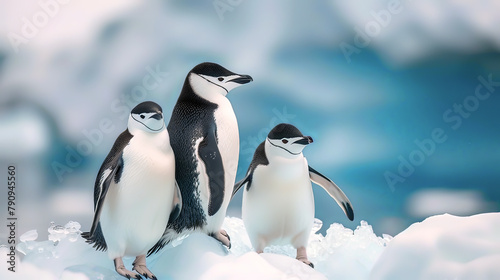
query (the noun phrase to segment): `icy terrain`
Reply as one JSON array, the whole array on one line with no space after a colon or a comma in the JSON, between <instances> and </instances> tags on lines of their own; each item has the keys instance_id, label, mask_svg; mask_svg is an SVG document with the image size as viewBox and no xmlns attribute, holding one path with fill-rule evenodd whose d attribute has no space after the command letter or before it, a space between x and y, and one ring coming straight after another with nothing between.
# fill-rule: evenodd
<instances>
[{"instance_id":1,"label":"icy terrain","mask_svg":"<svg viewBox=\"0 0 500 280\"><path fill-rule=\"evenodd\" d=\"M269 247L260 255L253 252L241 219L226 217L224 225L231 237L233 248L229 251L212 238L205 235L196 233L175 242L158 254L148 259L149 266L159 279L200 279L205 280L218 279L388 279L500 279L500 213L490 213L467 217L458 217L450 215L433 216L420 223L414 224L393 239L389 236L378 237L374 234L371 226L364 222L353 231L338 224L331 224L325 236L314 233L323 225L317 219L308 246L309 257L317 269L311 268L294 259L295 253L293 247ZM48 241L36 241L38 234L34 229L23 234L17 247L18 254L24 256L15 273L8 272L4 266L0 268L0 279L62 279L67 280L108 279L125 279L115 273L112 261L108 259L106 253L94 251L79 235L81 231L79 222L70 222L63 226L50 225ZM2 266L6 263L7 248L3 245L0 249ZM127 258L124 263L130 268L133 258Z\"/></svg>"},{"instance_id":2,"label":"icy terrain","mask_svg":"<svg viewBox=\"0 0 500 280\"><path fill-rule=\"evenodd\" d=\"M459 217L445 214L428 218L422 222L411 225L408 229L396 236L386 248L374 267L370 279L377 280L398 280L403 279L407 280L420 279L479 280L488 279L495 280L500 279L500 213L488 213L467 217Z\"/></svg>"},{"instance_id":3,"label":"icy terrain","mask_svg":"<svg viewBox=\"0 0 500 280\"><path fill-rule=\"evenodd\" d=\"M159 279L191 280L196 279L326 279L367 279L373 265L391 237L379 238L373 232L371 226L364 222L353 231L338 224L331 225L325 236L311 233L308 251L310 259L316 266L315 270L295 259L295 250L291 247L268 247L262 255L251 251L251 246L241 218L226 218L223 226L231 236L232 246L230 252L214 239L203 234L194 234L171 245L161 252L147 260L149 267ZM16 273L8 272L5 267L0 267L0 279L63 279L67 280L94 279L124 279L114 271L113 262L109 260L106 253L96 251L79 236L81 229L79 223L70 222L64 226L50 226L49 231L49 240L37 242L37 231L30 231L20 236L21 242L18 246L18 255L25 255ZM322 224L317 219L313 231L318 231ZM130 268L133 258L125 258L125 265ZM3 247L0 252L2 258L6 255L7 249ZM2 266L6 263L2 260Z\"/></svg>"}]
</instances>

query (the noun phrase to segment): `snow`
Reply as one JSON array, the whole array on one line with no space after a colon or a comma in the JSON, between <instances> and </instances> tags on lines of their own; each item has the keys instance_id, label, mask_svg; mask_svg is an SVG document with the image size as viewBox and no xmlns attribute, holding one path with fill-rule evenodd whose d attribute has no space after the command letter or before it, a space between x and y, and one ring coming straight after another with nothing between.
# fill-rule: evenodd
<instances>
[{"instance_id":1,"label":"snow","mask_svg":"<svg viewBox=\"0 0 500 280\"><path fill-rule=\"evenodd\" d=\"M170 245L163 251L147 259L149 267L159 279L272 279L299 279L322 280L351 275L359 275L361 279L365 279L377 258L382 252L389 238L376 237L370 225L364 222L355 230L348 229L339 224L331 225L325 236L314 233L322 227L322 222L317 219L311 235L308 250L309 258L316 266L315 270L295 259L295 249L290 246L274 246L267 248L263 254L252 252L250 243L241 219L227 217L223 226L231 236L232 247L229 251L213 238L201 233L195 233ZM18 255L24 255L16 273L9 272L0 266L0 279L38 279L123 279L114 270L113 263L104 252L97 252L80 237L80 223L70 222L63 226L50 224L48 241L36 241L37 235L35 230L22 235L23 241L17 245ZM131 268L132 258L126 257L124 261L127 267ZM2 250L1 257L7 256Z\"/></svg>"},{"instance_id":2,"label":"snow","mask_svg":"<svg viewBox=\"0 0 500 280\"><path fill-rule=\"evenodd\" d=\"M229 251L213 238L201 233L194 233L169 245L160 253L148 258L148 265L158 278L165 280L200 279L204 280L219 279L359 279L499 279L500 272L500 213L490 213L467 217L458 217L446 214L432 217L413 225L393 238L387 235L380 237L375 235L371 226L363 220L354 231L336 223L330 225L325 236L316 233L322 226L322 221L316 220L308 245L308 257L315 265L315 270L295 259L295 250L290 246L270 246L261 255L253 252L241 218L227 217L223 226L231 236L232 247ZM113 263L104 252L97 252L80 237L80 223L70 222L63 226L50 224L48 241L36 241L38 235L35 229L23 234L17 247L18 255L23 255L22 261L16 265L17 273L7 272L4 259L9 250L5 245L0 246L0 279L68 279L76 280L99 279L125 279L114 272ZM123 259L126 266L131 268L132 258L128 257Z\"/></svg>"},{"instance_id":3,"label":"snow","mask_svg":"<svg viewBox=\"0 0 500 280\"><path fill-rule=\"evenodd\" d=\"M469 279L473 280L484 279L500 279L500 213L489 213L466 217L456 217L448 214L430 217L420 223L413 224L406 230L399 234L390 242L377 262L371 274L371 280L412 279Z\"/></svg>"}]
</instances>

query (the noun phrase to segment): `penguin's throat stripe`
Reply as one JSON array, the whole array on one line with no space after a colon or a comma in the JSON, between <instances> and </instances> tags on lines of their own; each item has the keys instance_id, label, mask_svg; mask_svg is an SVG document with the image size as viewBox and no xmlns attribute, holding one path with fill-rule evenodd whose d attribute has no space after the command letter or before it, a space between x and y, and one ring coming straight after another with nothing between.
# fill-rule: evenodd
<instances>
[{"instance_id":1,"label":"penguin's throat stripe","mask_svg":"<svg viewBox=\"0 0 500 280\"><path fill-rule=\"evenodd\" d=\"M271 142L269 138L267 138L268 142L272 145L276 147L280 148L288 152L293 155L299 155L300 153L301 152L297 153L294 153L285 148L282 147L274 144Z\"/></svg>"},{"instance_id":2,"label":"penguin's throat stripe","mask_svg":"<svg viewBox=\"0 0 500 280\"><path fill-rule=\"evenodd\" d=\"M145 124L141 122L141 121L137 119L132 115L132 118L143 125L147 128L152 131L159 131L163 129L165 125L165 124L163 121L162 127L158 128L160 129L155 129L151 128Z\"/></svg>"},{"instance_id":3,"label":"penguin's throat stripe","mask_svg":"<svg viewBox=\"0 0 500 280\"><path fill-rule=\"evenodd\" d=\"M213 84L219 87L220 87L226 91L226 94L228 94L228 90L220 85L217 84L213 82L198 74L197 75L202 78L208 82Z\"/></svg>"}]
</instances>

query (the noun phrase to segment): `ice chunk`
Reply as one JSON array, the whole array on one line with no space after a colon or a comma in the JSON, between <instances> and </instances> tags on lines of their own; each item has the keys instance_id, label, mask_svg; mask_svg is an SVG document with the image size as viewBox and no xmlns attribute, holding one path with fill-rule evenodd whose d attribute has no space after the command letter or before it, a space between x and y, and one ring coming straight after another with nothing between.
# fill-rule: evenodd
<instances>
[{"instance_id":1,"label":"ice chunk","mask_svg":"<svg viewBox=\"0 0 500 280\"><path fill-rule=\"evenodd\" d=\"M67 235L69 241L74 242L77 240L81 233L80 229L81 227L81 225L77 222L69 221L65 226L65 232Z\"/></svg>"},{"instance_id":2,"label":"ice chunk","mask_svg":"<svg viewBox=\"0 0 500 280\"><path fill-rule=\"evenodd\" d=\"M65 229L69 232L67 233L80 233L80 230L81 226L78 222L70 221L65 225Z\"/></svg>"},{"instance_id":3,"label":"ice chunk","mask_svg":"<svg viewBox=\"0 0 500 280\"><path fill-rule=\"evenodd\" d=\"M222 228L226 230L230 237L232 245L231 249L231 253L237 256L239 256L251 251L252 247L251 243L242 220L238 218L234 217L226 217L223 224Z\"/></svg>"},{"instance_id":4,"label":"ice chunk","mask_svg":"<svg viewBox=\"0 0 500 280\"><path fill-rule=\"evenodd\" d=\"M69 221L65 226L57 225L56 226L54 222L51 222L51 225L48 230L49 234L49 240L56 242L58 242L65 238L68 238L71 242L75 242L82 232L80 231L81 225L77 222Z\"/></svg>"},{"instance_id":5,"label":"ice chunk","mask_svg":"<svg viewBox=\"0 0 500 280\"><path fill-rule=\"evenodd\" d=\"M39 253L44 253L45 251L44 246L40 246L45 243L43 242L35 242L35 241L38 237L38 235L37 230L31 230L27 232L20 236L20 243L16 246L16 250L21 253L25 255L32 251L36 251Z\"/></svg>"},{"instance_id":6,"label":"ice chunk","mask_svg":"<svg viewBox=\"0 0 500 280\"><path fill-rule=\"evenodd\" d=\"M48 229L49 234L48 239L52 241L57 242L61 240L61 239L65 237L64 231L64 227L59 225L55 225L55 223L51 221L51 225Z\"/></svg>"},{"instance_id":7,"label":"ice chunk","mask_svg":"<svg viewBox=\"0 0 500 280\"><path fill-rule=\"evenodd\" d=\"M320 220L316 218L314 220L313 229L312 227L312 232L313 234L317 232L322 228L323 224L324 223Z\"/></svg>"},{"instance_id":8,"label":"ice chunk","mask_svg":"<svg viewBox=\"0 0 500 280\"><path fill-rule=\"evenodd\" d=\"M386 244L390 242L393 238L391 235L386 234L382 234L382 236L384 240L386 243Z\"/></svg>"},{"instance_id":9,"label":"ice chunk","mask_svg":"<svg viewBox=\"0 0 500 280\"><path fill-rule=\"evenodd\" d=\"M22 242L33 241L37 239L38 237L38 235L37 230L31 230L25 233L20 236L20 241Z\"/></svg>"},{"instance_id":10,"label":"ice chunk","mask_svg":"<svg viewBox=\"0 0 500 280\"><path fill-rule=\"evenodd\" d=\"M325 237L317 234L311 237L308 247L309 259L314 263L317 270L328 276L328 279L368 279L369 272L378 257L384 249L388 241L376 236L373 231L372 227L365 221L361 221L360 225L354 231L337 223L331 224Z\"/></svg>"}]
</instances>

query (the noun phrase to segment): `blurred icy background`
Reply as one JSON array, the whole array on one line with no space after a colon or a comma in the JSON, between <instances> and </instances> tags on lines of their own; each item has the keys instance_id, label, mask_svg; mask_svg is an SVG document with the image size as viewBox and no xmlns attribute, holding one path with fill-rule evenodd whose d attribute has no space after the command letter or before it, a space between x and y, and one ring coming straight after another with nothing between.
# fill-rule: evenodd
<instances>
[{"instance_id":1,"label":"blurred icy background","mask_svg":"<svg viewBox=\"0 0 500 280\"><path fill-rule=\"evenodd\" d=\"M238 0L194 1L68 1L2 0L0 6L0 182L6 182L7 164L15 164L18 170L17 207L19 234L31 229L39 229L41 239L51 221L61 224L74 219L87 229L91 224L93 183L99 167L117 136L126 126L127 111L141 101L152 100L160 103L168 117L176 100L187 72L201 61L217 62L238 73L251 74L255 82L232 92L229 96L239 121L241 146L238 180L244 175L254 150L275 124L285 121L293 124L316 141L303 151L311 165L334 180L347 194L354 206L356 220L350 223L331 198L320 187L315 187L316 216L326 224L337 222L354 229L362 219L368 221L377 233L396 234L413 222L438 212L465 215L500 210L500 86L481 86L481 94L490 96L481 100L474 96L480 77L500 82L500 2L493 0L468 2L456 1L296 1L251 1ZM419 153L415 141L431 138L435 128L443 130L447 140L439 144L410 172L391 187L383 174L397 174L401 161ZM241 192L231 204L228 215L240 216ZM1 190L1 205L6 205L5 190ZM465 102L460 114L453 105ZM1 206L0 219L7 214ZM0 242L7 237L2 229Z\"/></svg>"}]
</instances>

